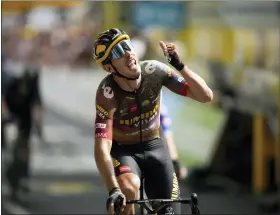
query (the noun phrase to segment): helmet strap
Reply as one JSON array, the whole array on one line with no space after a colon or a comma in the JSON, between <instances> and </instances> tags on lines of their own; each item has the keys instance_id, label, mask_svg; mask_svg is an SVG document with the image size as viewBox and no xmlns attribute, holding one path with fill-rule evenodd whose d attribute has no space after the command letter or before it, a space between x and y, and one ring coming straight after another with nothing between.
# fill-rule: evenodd
<instances>
[{"instance_id":1,"label":"helmet strap","mask_svg":"<svg viewBox=\"0 0 280 215\"><path fill-rule=\"evenodd\" d=\"M115 71L111 73L116 76L121 77L128 80L136 80L140 77L134 78L127 77L119 73L116 68L112 65L112 62L111 65L114 69Z\"/></svg>"}]
</instances>

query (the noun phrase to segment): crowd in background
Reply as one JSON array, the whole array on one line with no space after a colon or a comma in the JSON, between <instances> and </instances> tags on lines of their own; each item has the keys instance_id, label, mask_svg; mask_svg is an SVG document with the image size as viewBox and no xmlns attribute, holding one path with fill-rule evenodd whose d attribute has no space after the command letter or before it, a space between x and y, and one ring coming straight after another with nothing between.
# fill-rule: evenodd
<instances>
[{"instance_id":1,"label":"crowd in background","mask_svg":"<svg viewBox=\"0 0 280 215\"><path fill-rule=\"evenodd\" d=\"M96 66L92 58L92 43L97 34L104 30L105 27L104 22L103 11L101 3L84 3L79 7L83 8L74 13L74 9L67 8L63 10L57 8L46 11L34 8L24 13L14 16L4 13L3 17L2 34L2 52L5 53L6 59L19 62L33 61L39 62L43 65L53 66L60 65L69 65L72 67L92 67ZM165 29L159 27L153 28L139 28L131 24L133 18L127 18L122 24L118 21L131 37L135 44L138 53L141 59L154 59L160 56L158 45L158 40L166 40L177 44L181 58L190 61L188 50L188 46L192 46L196 53L191 60L197 60L201 66L206 60L208 69L211 61L215 60L214 64L225 63L212 56L218 55L223 59L223 54L221 50L226 50L225 45L231 46L230 37L224 36L223 29L217 30L213 35L213 30L209 30L198 27L196 32L191 33L197 35L195 40L192 42L197 44L186 44L188 35L182 36L183 29L179 30ZM250 66L263 68L264 67L272 68L273 72L277 66L275 51L275 33L269 35L263 31L258 30L251 37L244 29L240 28L236 35L237 40L234 48L231 66L246 66L246 57L254 58L253 62ZM244 51L245 47L255 46L255 49ZM228 43L220 42L226 39ZM216 44L216 49L212 46ZM229 53L224 53L224 55L229 55Z\"/></svg>"},{"instance_id":2,"label":"crowd in background","mask_svg":"<svg viewBox=\"0 0 280 215\"><path fill-rule=\"evenodd\" d=\"M3 31L2 37L3 51L8 59L14 61L26 62L29 61L37 61L44 65L53 66L61 64L68 64L72 66L80 66L78 65L90 66L92 62L91 49L92 37L94 29L89 27L86 24L82 26L73 26L69 27L63 26L58 26L51 31L37 32L32 29L23 26L20 28L14 29L10 29L7 31Z\"/></svg>"},{"instance_id":3,"label":"crowd in background","mask_svg":"<svg viewBox=\"0 0 280 215\"><path fill-rule=\"evenodd\" d=\"M6 29L2 35L2 49L8 61L27 63L30 62L35 62L45 66L53 66L68 65L75 68L84 67L88 68L97 66L96 65L93 60L92 53L92 45L94 36L100 32L92 23L84 23L81 25L73 25L69 26L61 24L57 24L51 31L36 31L28 26L22 26L19 28L14 28ZM129 32L134 45L140 60L158 58L159 53L157 53L155 47L158 43L149 38L149 33L145 32L140 29L136 29L133 31ZM180 46L181 41L175 41L180 52L180 53L184 53L183 46Z\"/></svg>"}]
</instances>

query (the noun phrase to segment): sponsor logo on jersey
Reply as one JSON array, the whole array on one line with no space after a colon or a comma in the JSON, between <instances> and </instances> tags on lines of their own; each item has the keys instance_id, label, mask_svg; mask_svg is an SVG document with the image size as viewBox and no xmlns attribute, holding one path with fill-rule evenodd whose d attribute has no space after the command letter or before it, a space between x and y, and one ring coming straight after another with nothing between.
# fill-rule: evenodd
<instances>
[{"instance_id":1,"label":"sponsor logo on jersey","mask_svg":"<svg viewBox=\"0 0 280 215\"><path fill-rule=\"evenodd\" d=\"M103 94L105 98L112 99L114 97L114 93L112 89L110 88L112 87L106 86L105 87L105 83L102 87L103 91Z\"/></svg>"},{"instance_id":2,"label":"sponsor logo on jersey","mask_svg":"<svg viewBox=\"0 0 280 215\"><path fill-rule=\"evenodd\" d=\"M156 102L160 97L161 96L157 96L153 101L152 99L152 104Z\"/></svg>"},{"instance_id":3,"label":"sponsor logo on jersey","mask_svg":"<svg viewBox=\"0 0 280 215\"><path fill-rule=\"evenodd\" d=\"M150 101L148 100L144 100L142 103L143 108L144 107L150 104Z\"/></svg>"},{"instance_id":4,"label":"sponsor logo on jersey","mask_svg":"<svg viewBox=\"0 0 280 215\"><path fill-rule=\"evenodd\" d=\"M149 91L149 96L152 101L156 96L157 98L158 94L156 93L151 89Z\"/></svg>"},{"instance_id":5,"label":"sponsor logo on jersey","mask_svg":"<svg viewBox=\"0 0 280 215\"><path fill-rule=\"evenodd\" d=\"M105 109L99 105L96 105L96 109L104 115L107 116L109 115L107 111L103 110Z\"/></svg>"},{"instance_id":6,"label":"sponsor logo on jersey","mask_svg":"<svg viewBox=\"0 0 280 215\"><path fill-rule=\"evenodd\" d=\"M135 112L137 109L137 105L135 103L134 105L130 107L130 112Z\"/></svg>"},{"instance_id":7,"label":"sponsor logo on jersey","mask_svg":"<svg viewBox=\"0 0 280 215\"><path fill-rule=\"evenodd\" d=\"M96 123L95 128L101 128L102 129L106 128L106 124L100 123Z\"/></svg>"},{"instance_id":8,"label":"sponsor logo on jersey","mask_svg":"<svg viewBox=\"0 0 280 215\"><path fill-rule=\"evenodd\" d=\"M181 83L184 79L183 77L179 77L178 79L179 80L177 81Z\"/></svg>"},{"instance_id":9,"label":"sponsor logo on jersey","mask_svg":"<svg viewBox=\"0 0 280 215\"><path fill-rule=\"evenodd\" d=\"M148 61L145 67L145 69L144 69L147 74L151 74L155 72L157 65L157 61L155 61L151 60L153 61Z\"/></svg>"},{"instance_id":10,"label":"sponsor logo on jersey","mask_svg":"<svg viewBox=\"0 0 280 215\"><path fill-rule=\"evenodd\" d=\"M178 199L179 195L179 187L177 178L176 173L173 173L173 186L171 195L171 199L173 200Z\"/></svg>"},{"instance_id":11,"label":"sponsor logo on jersey","mask_svg":"<svg viewBox=\"0 0 280 215\"><path fill-rule=\"evenodd\" d=\"M141 114L142 124L145 123L147 123L151 121L155 118L158 113L159 109L159 105L157 104L152 111L149 111L145 113ZM120 124L123 125L136 125L137 128L139 125L140 120L140 116L138 116L125 120L120 120Z\"/></svg>"},{"instance_id":12,"label":"sponsor logo on jersey","mask_svg":"<svg viewBox=\"0 0 280 215\"><path fill-rule=\"evenodd\" d=\"M128 112L128 109L126 108L124 108L120 110L120 116L123 116L128 114L127 110Z\"/></svg>"},{"instance_id":13,"label":"sponsor logo on jersey","mask_svg":"<svg viewBox=\"0 0 280 215\"><path fill-rule=\"evenodd\" d=\"M100 118L105 119L105 115L99 111L97 109L97 114Z\"/></svg>"},{"instance_id":14,"label":"sponsor logo on jersey","mask_svg":"<svg viewBox=\"0 0 280 215\"><path fill-rule=\"evenodd\" d=\"M170 71L168 71L168 77L171 78L172 76L172 72Z\"/></svg>"},{"instance_id":15,"label":"sponsor logo on jersey","mask_svg":"<svg viewBox=\"0 0 280 215\"><path fill-rule=\"evenodd\" d=\"M119 167L119 169L121 173L127 171L131 171L131 168L128 166L123 166Z\"/></svg>"},{"instance_id":16,"label":"sponsor logo on jersey","mask_svg":"<svg viewBox=\"0 0 280 215\"><path fill-rule=\"evenodd\" d=\"M152 125L147 128L143 129L142 128L142 132L150 131L157 130L159 128L159 124L153 123ZM138 135L140 133L139 129L138 131L130 133L126 133L125 135L127 136L131 136ZM139 122L138 125L139 127Z\"/></svg>"},{"instance_id":17,"label":"sponsor logo on jersey","mask_svg":"<svg viewBox=\"0 0 280 215\"><path fill-rule=\"evenodd\" d=\"M116 167L120 165L120 162L116 159L112 157L113 166Z\"/></svg>"},{"instance_id":18,"label":"sponsor logo on jersey","mask_svg":"<svg viewBox=\"0 0 280 215\"><path fill-rule=\"evenodd\" d=\"M130 100L134 100L135 98L136 97L131 97L127 96L126 99Z\"/></svg>"},{"instance_id":19,"label":"sponsor logo on jersey","mask_svg":"<svg viewBox=\"0 0 280 215\"><path fill-rule=\"evenodd\" d=\"M108 134L106 133L101 133L103 132L100 133L96 133L95 136L97 138L106 138L107 139L108 138Z\"/></svg>"}]
</instances>

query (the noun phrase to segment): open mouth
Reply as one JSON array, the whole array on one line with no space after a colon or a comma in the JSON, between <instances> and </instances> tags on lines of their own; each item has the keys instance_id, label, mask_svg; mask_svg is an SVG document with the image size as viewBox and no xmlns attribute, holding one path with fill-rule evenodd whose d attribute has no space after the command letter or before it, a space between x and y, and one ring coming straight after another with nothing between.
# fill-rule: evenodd
<instances>
[{"instance_id":1,"label":"open mouth","mask_svg":"<svg viewBox=\"0 0 280 215\"><path fill-rule=\"evenodd\" d=\"M132 59L130 59L127 63L127 67L131 69L134 69L132 68L136 67L136 60Z\"/></svg>"}]
</instances>

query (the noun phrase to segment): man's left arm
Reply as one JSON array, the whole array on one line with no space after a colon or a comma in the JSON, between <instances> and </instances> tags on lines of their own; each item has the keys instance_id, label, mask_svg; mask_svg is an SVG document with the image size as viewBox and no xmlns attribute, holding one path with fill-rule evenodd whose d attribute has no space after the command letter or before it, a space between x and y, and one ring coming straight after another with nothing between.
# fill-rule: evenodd
<instances>
[{"instance_id":1,"label":"man's left arm","mask_svg":"<svg viewBox=\"0 0 280 215\"><path fill-rule=\"evenodd\" d=\"M188 92L187 96L191 98L200 102L204 103L212 101L213 97L213 93L211 89L207 86L206 82L197 74L193 72L186 66L184 66L184 67L180 72L183 77L187 83L189 87L188 88Z\"/></svg>"},{"instance_id":2,"label":"man's left arm","mask_svg":"<svg viewBox=\"0 0 280 215\"><path fill-rule=\"evenodd\" d=\"M191 71L187 66L183 64L178 55L176 51L175 46L174 44L165 44L164 42L160 41L160 45L164 53L164 54L167 58L169 63L180 72L185 81L187 86L185 86L186 94L186 96L197 101L204 103L212 101L213 97L213 93L211 89L207 86L206 82L197 74Z\"/></svg>"}]
</instances>

